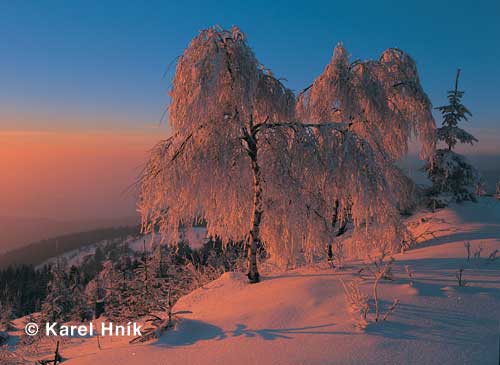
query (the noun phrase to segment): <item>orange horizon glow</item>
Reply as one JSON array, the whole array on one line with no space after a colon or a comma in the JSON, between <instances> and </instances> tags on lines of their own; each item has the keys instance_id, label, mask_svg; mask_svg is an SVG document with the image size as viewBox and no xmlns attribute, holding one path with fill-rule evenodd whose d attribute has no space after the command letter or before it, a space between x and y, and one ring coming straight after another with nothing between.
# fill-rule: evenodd
<instances>
[{"instance_id":1,"label":"orange horizon glow","mask_svg":"<svg viewBox=\"0 0 500 365\"><path fill-rule=\"evenodd\" d=\"M149 150L160 140L168 136L168 127L139 129L110 129L100 132L80 130L46 131L5 129L0 131L0 170L2 174L0 181L0 215L15 217L42 217L63 220L73 220L128 217L136 214L135 210L136 198L130 188L137 178L147 158ZM495 131L481 129L469 128L470 132L477 136L480 142L473 146L460 146L456 151L468 155L487 155L500 157L499 137ZM413 143L409 153L416 154L419 148Z\"/></svg>"},{"instance_id":2,"label":"orange horizon glow","mask_svg":"<svg viewBox=\"0 0 500 365\"><path fill-rule=\"evenodd\" d=\"M135 134L129 131L118 135L115 131L101 133L25 131L0 131L0 170L2 174L0 181L0 216L44 217L71 220L131 216L135 214L135 198L129 188L138 176L150 150L156 142L167 135L148 133Z\"/></svg>"}]
</instances>

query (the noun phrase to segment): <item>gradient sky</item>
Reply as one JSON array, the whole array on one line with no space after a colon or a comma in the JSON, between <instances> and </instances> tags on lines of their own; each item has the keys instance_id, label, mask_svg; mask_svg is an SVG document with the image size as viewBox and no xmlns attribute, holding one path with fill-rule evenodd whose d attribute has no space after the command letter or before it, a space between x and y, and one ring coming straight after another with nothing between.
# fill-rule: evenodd
<instances>
[{"instance_id":1,"label":"gradient sky","mask_svg":"<svg viewBox=\"0 0 500 365\"><path fill-rule=\"evenodd\" d=\"M306 87L325 67L337 42L342 41L354 58L376 58L387 47L398 47L411 54L416 61L424 88L435 105L445 102L445 93L453 84L456 68L462 68L461 87L466 90L464 101L474 116L468 127L482 142L471 153L500 155L500 119L498 108L500 97L500 1L371 1L335 2L254 1L246 3L234 1L201 2L133 1L0 1L0 119L1 171L9 171L9 178L0 180L0 214L81 218L86 217L128 215L133 211L133 199L115 196L131 183L150 146L167 133L167 126L158 124L168 102L166 94L170 86L174 67L167 68L183 50L200 29L216 24L226 27L236 24L244 31L259 60L277 76L287 78L286 85L296 91ZM35 197L44 191L45 200Z\"/></svg>"}]
</instances>

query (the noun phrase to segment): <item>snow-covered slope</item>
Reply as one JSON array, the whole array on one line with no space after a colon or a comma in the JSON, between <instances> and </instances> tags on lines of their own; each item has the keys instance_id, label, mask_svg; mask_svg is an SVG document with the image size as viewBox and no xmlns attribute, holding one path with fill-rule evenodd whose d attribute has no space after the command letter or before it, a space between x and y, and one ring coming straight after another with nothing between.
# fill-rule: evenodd
<instances>
[{"instance_id":1,"label":"snow-covered slope","mask_svg":"<svg viewBox=\"0 0 500 365\"><path fill-rule=\"evenodd\" d=\"M95 253L97 248L101 248L101 249L111 242L107 240L94 243L90 243L77 249L66 252L62 254L58 257L53 257L45 261L36 267L39 268L45 266L43 265L55 264L58 259L62 259L66 260L68 266L78 266L89 256L93 256ZM142 252L144 245L143 243L145 238L147 242L146 249L150 249L153 243L149 237L142 238L144 237L139 238L136 236L130 236L124 240L123 239L123 244L127 245L132 251L137 252Z\"/></svg>"},{"instance_id":2,"label":"snow-covered slope","mask_svg":"<svg viewBox=\"0 0 500 365\"><path fill-rule=\"evenodd\" d=\"M106 240L95 243L90 243L77 249L66 252L58 258L63 258L67 261L68 266L76 265L77 266L83 262L87 256L95 254L96 249L104 247L111 242ZM152 238L150 234L145 236L130 236L122 242L133 252L143 252L145 246L147 251L151 251L153 247L161 243L161 238L158 234ZM194 249L200 248L207 240L205 227L193 227L185 233L184 240ZM36 266L40 268L48 264L55 264L57 257L53 257Z\"/></svg>"},{"instance_id":3,"label":"snow-covered slope","mask_svg":"<svg viewBox=\"0 0 500 365\"><path fill-rule=\"evenodd\" d=\"M414 231L420 236L421 247L395 256L395 281L383 281L380 286L382 311L386 311L396 297L401 303L386 322L370 323L364 331L356 330L346 305L340 279L349 280L356 276L361 263L351 263L343 272L336 272L321 265L282 273L266 273L261 284L249 285L241 274L229 273L180 299L175 309L192 311L191 315L183 315L175 329L164 334L158 341L139 345L128 345L125 339L104 339L102 351L96 349L95 339L88 339L76 345L64 345L62 351L68 365L87 364L123 365L128 364L257 364L261 365L326 364L498 364L500 324L500 259L490 262L486 258L490 252L500 248L500 204L492 199L483 199L477 204L469 203L453 207L434 213L422 213L412 218ZM464 241L470 241L473 252L482 247L481 258L467 262ZM466 287L458 287L455 275L461 264L465 269L464 276L468 283ZM414 282L411 287L404 268L407 264L414 273ZM369 279L362 287L368 294L371 287Z\"/></svg>"}]
</instances>

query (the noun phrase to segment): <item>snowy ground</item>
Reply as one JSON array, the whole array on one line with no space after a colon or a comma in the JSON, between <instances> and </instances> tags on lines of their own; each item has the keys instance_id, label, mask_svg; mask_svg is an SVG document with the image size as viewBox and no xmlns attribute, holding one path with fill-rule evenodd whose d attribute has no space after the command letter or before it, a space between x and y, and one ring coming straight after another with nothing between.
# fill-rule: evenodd
<instances>
[{"instance_id":1,"label":"snowy ground","mask_svg":"<svg viewBox=\"0 0 500 365\"><path fill-rule=\"evenodd\" d=\"M183 316L175 329L165 334L158 341L137 345L128 345L125 338L106 338L101 340L102 350L98 350L95 338L74 340L62 346L61 351L67 365L88 364L124 365L129 364L257 364L261 365L326 364L499 364L500 308L500 259L490 263L486 258L494 249L500 249L500 203L486 197L477 204L468 203L433 213L421 213L411 218L414 230L420 241L419 248L395 256L395 281L384 281L381 285L382 311L386 310L396 297L401 301L395 312L386 322L372 323L363 331L356 330L346 304L340 279L349 280L356 276L361 263L352 263L341 273L320 266L281 273L268 273L260 284L249 285L240 274L226 273L219 279L180 299L175 310L191 310L192 314ZM471 241L472 253L482 246L481 258L467 263L464 241ZM455 273L462 264L465 269L464 276L468 283L466 287L458 288ZM408 264L414 273L414 284L410 286L404 268ZM369 279L362 288L368 293L371 287Z\"/></svg>"}]
</instances>

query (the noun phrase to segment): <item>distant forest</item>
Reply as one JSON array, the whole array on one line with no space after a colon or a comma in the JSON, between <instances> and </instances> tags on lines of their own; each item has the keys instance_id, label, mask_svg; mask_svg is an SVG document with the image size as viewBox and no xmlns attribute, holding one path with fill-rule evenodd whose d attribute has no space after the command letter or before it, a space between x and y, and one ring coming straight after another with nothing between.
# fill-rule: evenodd
<instances>
[{"instance_id":1,"label":"distant forest","mask_svg":"<svg viewBox=\"0 0 500 365\"><path fill-rule=\"evenodd\" d=\"M95 251L84 256L80 262L70 265L64 257L58 256L56 260L37 268L32 265L18 265L0 269L0 331L4 330L12 319L39 312L40 318L53 321L84 320L98 317L104 313L107 317L121 322L142 316L156 310L165 310L167 301L174 300L228 271L241 271L246 268L245 247L242 243L231 243L224 249L221 241L209 239L198 249L192 250L186 241L175 248L159 244L147 252L145 243L143 250L135 251L129 247L125 236L126 230L122 239L116 238L97 245ZM266 253L261 249L261 257Z\"/></svg>"},{"instance_id":2,"label":"distant forest","mask_svg":"<svg viewBox=\"0 0 500 365\"><path fill-rule=\"evenodd\" d=\"M0 268L5 268L9 266L24 265L31 265L36 266L51 258L61 255L66 252L74 250L100 241L118 239L124 239L129 236L139 234L139 226L123 227L99 229L83 232L64 235L36 242L15 250L6 253L0 256Z\"/></svg>"}]
</instances>

